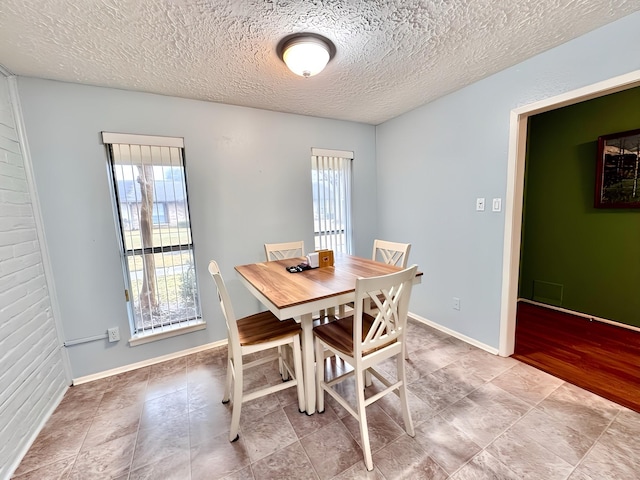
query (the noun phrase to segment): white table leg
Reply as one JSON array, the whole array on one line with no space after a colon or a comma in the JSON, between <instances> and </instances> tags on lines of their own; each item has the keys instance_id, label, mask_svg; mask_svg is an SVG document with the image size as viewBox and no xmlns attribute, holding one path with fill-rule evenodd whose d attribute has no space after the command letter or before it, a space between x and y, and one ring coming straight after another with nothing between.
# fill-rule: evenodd
<instances>
[{"instance_id":1,"label":"white table leg","mask_svg":"<svg viewBox=\"0 0 640 480\"><path fill-rule=\"evenodd\" d=\"M307 415L315 414L316 402L315 373L314 345L313 340L313 324L312 313L301 315L302 341L302 350L306 404L306 411Z\"/></svg>"}]
</instances>

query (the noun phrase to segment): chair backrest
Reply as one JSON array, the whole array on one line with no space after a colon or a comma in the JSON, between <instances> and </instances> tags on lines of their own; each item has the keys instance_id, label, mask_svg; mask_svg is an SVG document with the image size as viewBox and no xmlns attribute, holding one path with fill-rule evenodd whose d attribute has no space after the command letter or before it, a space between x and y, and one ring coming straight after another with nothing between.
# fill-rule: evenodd
<instances>
[{"instance_id":1,"label":"chair backrest","mask_svg":"<svg viewBox=\"0 0 640 480\"><path fill-rule=\"evenodd\" d=\"M279 260L297 257L301 257L305 256L304 249L304 241L295 241L293 242L264 244L266 257L267 261Z\"/></svg>"},{"instance_id":2,"label":"chair backrest","mask_svg":"<svg viewBox=\"0 0 640 480\"><path fill-rule=\"evenodd\" d=\"M235 315L229 295L218 265L216 261L211 260L208 269L216 285L221 308L227 325L228 335L228 340L232 351L239 352L240 347L239 336Z\"/></svg>"},{"instance_id":3,"label":"chair backrest","mask_svg":"<svg viewBox=\"0 0 640 480\"><path fill-rule=\"evenodd\" d=\"M354 326L353 331L354 353L357 357L396 341L405 331L411 292L418 265L414 265L401 271L381 276L369 278L360 278L356 280ZM364 304L374 301L377 311L370 326L363 324Z\"/></svg>"},{"instance_id":4,"label":"chair backrest","mask_svg":"<svg viewBox=\"0 0 640 480\"><path fill-rule=\"evenodd\" d=\"M406 268L408 263L408 259L411 247L411 243L399 243L375 239L373 246L373 253L372 258L374 261L378 261L403 268Z\"/></svg>"}]
</instances>

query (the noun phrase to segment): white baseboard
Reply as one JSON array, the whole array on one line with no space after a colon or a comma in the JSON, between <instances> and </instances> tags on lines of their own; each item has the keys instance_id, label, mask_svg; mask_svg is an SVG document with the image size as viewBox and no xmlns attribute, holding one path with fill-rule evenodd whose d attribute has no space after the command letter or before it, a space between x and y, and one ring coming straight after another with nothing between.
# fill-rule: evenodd
<instances>
[{"instance_id":1,"label":"white baseboard","mask_svg":"<svg viewBox=\"0 0 640 480\"><path fill-rule=\"evenodd\" d=\"M532 300L522 298L518 298L518 302L528 303L534 305L577 316L588 319L590 320L608 324L622 328L640 332L640 328L630 325L603 318L580 312L574 311L560 307L555 306L542 303Z\"/></svg>"},{"instance_id":2,"label":"white baseboard","mask_svg":"<svg viewBox=\"0 0 640 480\"><path fill-rule=\"evenodd\" d=\"M150 359L97 373L73 379L73 385L79 385L118 374L123 373L144 367L192 354L213 348L226 345L228 340L224 339L219 341L192 348Z\"/></svg>"},{"instance_id":3,"label":"white baseboard","mask_svg":"<svg viewBox=\"0 0 640 480\"><path fill-rule=\"evenodd\" d=\"M78 385L105 378L155 364L189 355L213 348L226 345L228 340L224 339L219 341L177 352L120 367L73 379L73 385ZM415 320L445 333L451 336L481 349L495 355L498 355L498 349L490 346L429 320L414 313L409 313L409 317Z\"/></svg>"},{"instance_id":4,"label":"white baseboard","mask_svg":"<svg viewBox=\"0 0 640 480\"><path fill-rule=\"evenodd\" d=\"M474 339L466 336L456 331L450 329L413 313L409 313L409 317L422 323L445 333L453 337L479 348L492 354L498 355L498 349L485 344Z\"/></svg>"}]
</instances>

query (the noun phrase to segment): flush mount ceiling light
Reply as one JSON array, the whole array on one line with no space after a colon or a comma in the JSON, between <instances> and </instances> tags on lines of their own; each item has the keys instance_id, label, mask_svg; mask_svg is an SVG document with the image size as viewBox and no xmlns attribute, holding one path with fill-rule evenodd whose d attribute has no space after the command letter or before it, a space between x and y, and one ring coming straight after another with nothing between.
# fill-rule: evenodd
<instances>
[{"instance_id":1,"label":"flush mount ceiling light","mask_svg":"<svg viewBox=\"0 0 640 480\"><path fill-rule=\"evenodd\" d=\"M315 75L323 70L328 62L335 55L336 49L334 44L328 39L320 35L311 33L298 33L287 36L280 41L277 48L278 55L292 72L306 78Z\"/></svg>"}]
</instances>

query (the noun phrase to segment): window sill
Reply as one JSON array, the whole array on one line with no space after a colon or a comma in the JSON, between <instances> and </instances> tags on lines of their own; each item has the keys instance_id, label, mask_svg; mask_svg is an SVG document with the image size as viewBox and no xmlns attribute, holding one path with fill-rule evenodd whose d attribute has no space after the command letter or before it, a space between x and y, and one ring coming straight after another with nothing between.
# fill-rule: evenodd
<instances>
[{"instance_id":1,"label":"window sill","mask_svg":"<svg viewBox=\"0 0 640 480\"><path fill-rule=\"evenodd\" d=\"M206 324L203 319L198 322L199 323L186 326L177 326L169 330L165 330L161 332L141 335L136 335L129 339L129 345L132 347L168 338L193 332L206 329Z\"/></svg>"}]
</instances>

